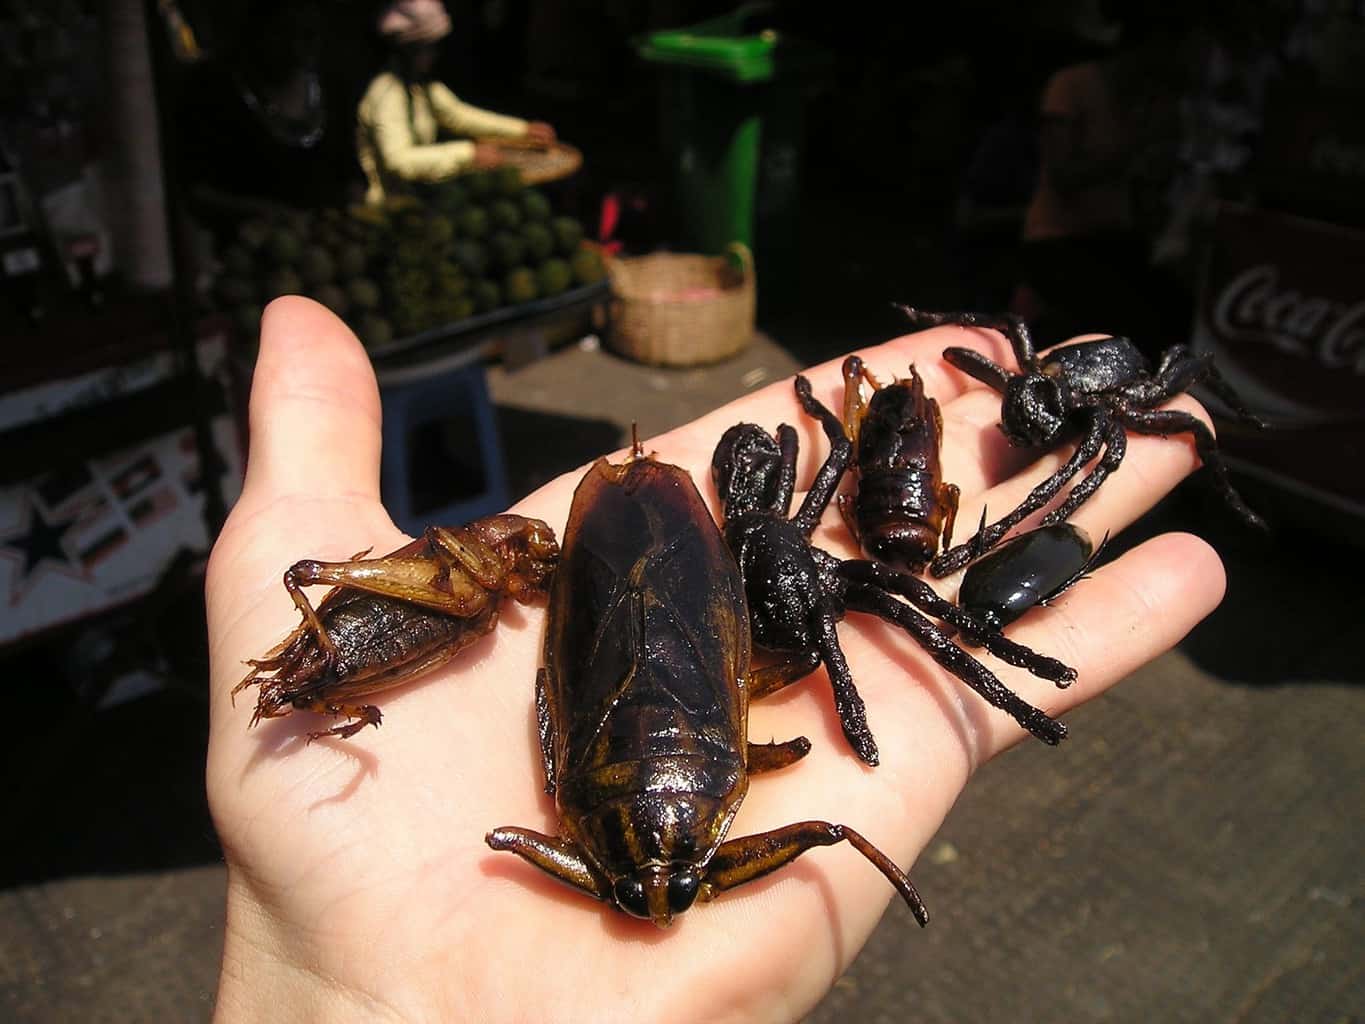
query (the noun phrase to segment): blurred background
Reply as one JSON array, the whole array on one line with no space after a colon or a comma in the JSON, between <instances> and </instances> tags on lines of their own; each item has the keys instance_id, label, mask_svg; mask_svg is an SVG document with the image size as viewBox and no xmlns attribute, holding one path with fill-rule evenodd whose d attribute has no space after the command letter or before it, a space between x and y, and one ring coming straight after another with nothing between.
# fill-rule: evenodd
<instances>
[{"instance_id":1,"label":"blurred background","mask_svg":"<svg viewBox=\"0 0 1365 1024\"><path fill-rule=\"evenodd\" d=\"M633 421L647 438L805 366L906 331L894 304L1023 314L1044 345L1084 332L1125 333L1152 357L1177 343L1208 351L1273 430L1257 433L1218 419L1238 487L1274 528L1251 536L1195 477L1111 548L1112 555L1163 529L1191 529L1214 542L1230 567L1228 600L1182 644L1075 721L1065 753L1021 748L983 772L914 872L938 913L923 935L894 912L813 1020L1353 1021L1365 1005L1359 845L1362 519L1365 497L1365 5L1357 0L967 3L889 14L882 4L452 0L417 46L381 20L399 6L343 0L0 0L0 595L10 837L0 854L0 1015L20 1021L208 1019L221 947L223 868L203 797L207 659L201 590L207 551L241 484L246 402L261 307L277 294L306 293L345 317L372 354L385 407L384 501L407 531L500 510L549 479L625 442ZM380 102L390 79L503 116L469 124L481 145L454 140L450 119ZM430 154L401 165L382 139L397 131Z\"/></svg>"}]
</instances>

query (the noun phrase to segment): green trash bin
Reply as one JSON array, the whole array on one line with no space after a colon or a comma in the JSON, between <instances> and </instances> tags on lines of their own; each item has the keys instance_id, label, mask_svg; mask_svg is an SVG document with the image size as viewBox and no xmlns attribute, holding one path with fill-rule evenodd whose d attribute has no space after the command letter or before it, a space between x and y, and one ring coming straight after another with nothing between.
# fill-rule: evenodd
<instances>
[{"instance_id":1,"label":"green trash bin","mask_svg":"<svg viewBox=\"0 0 1365 1024\"><path fill-rule=\"evenodd\" d=\"M720 255L732 241L740 241L754 251L760 301L783 289L795 275L796 219L803 143L802 98L823 58L817 49L763 25L774 4L748 3L727 15L684 28L656 32L636 40L638 54L662 72L660 123L663 145L671 164L681 245L691 251Z\"/></svg>"}]
</instances>

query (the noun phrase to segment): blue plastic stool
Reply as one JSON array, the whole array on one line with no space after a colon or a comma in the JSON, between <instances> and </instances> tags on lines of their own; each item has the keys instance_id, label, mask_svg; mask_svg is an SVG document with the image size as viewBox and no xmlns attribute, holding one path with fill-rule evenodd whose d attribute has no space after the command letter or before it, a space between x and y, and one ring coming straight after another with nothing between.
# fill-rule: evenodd
<instances>
[{"instance_id":1,"label":"blue plastic stool","mask_svg":"<svg viewBox=\"0 0 1365 1024\"><path fill-rule=\"evenodd\" d=\"M379 376L383 415L381 471L381 492L386 507L395 524L408 533L418 537L427 525L460 525L478 517L503 512L510 502L501 442L482 364L463 362L453 367L411 367Z\"/></svg>"}]
</instances>

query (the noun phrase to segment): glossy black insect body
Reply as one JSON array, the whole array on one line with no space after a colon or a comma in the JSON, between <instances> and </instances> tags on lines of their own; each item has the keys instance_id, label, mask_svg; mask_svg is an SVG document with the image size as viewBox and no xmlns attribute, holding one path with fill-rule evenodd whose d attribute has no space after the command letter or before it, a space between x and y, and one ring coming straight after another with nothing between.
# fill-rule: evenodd
<instances>
[{"instance_id":1,"label":"glossy black insect body","mask_svg":"<svg viewBox=\"0 0 1365 1024\"><path fill-rule=\"evenodd\" d=\"M852 447L838 419L813 397L805 377L796 377L796 394L806 412L821 422L831 447L796 515L788 518L794 488L798 438L790 425L780 425L775 438L755 424L739 424L726 431L713 454L712 471L725 513L724 534L743 575L755 645L788 655L793 665L825 663L842 728L855 752L870 765L878 763L878 750L866 720L866 712L838 639L836 625L850 610L866 612L896 624L910 634L937 662L1046 743L1057 744L1066 734L1065 726L1015 695L989 670L916 609L940 619L977 640L1003 660L1064 686L1075 679L1075 670L1008 639L940 597L921 579L869 560L841 560L812 546L809 539L848 465Z\"/></svg>"},{"instance_id":2,"label":"glossy black insect body","mask_svg":"<svg viewBox=\"0 0 1365 1024\"><path fill-rule=\"evenodd\" d=\"M941 534L945 546L950 544L959 498L958 488L942 480L940 453L943 426L938 402L925 394L923 381L912 365L909 378L881 386L870 374L859 356L850 355L841 369L845 380L844 427L854 446L853 473L857 481L855 495L840 495L838 505L852 533L870 556L894 568L917 573L936 555ZM870 399L864 400L861 387L865 379L874 389Z\"/></svg>"},{"instance_id":3,"label":"glossy black insect body","mask_svg":"<svg viewBox=\"0 0 1365 1024\"><path fill-rule=\"evenodd\" d=\"M943 352L946 361L1002 393L1001 428L1013 445L1050 448L1077 434L1080 442L1066 463L1031 491L1015 509L968 540L933 559L929 570L939 578L959 569L979 553L997 545L1013 527L1049 503L1097 455L1099 461L1042 520L1042 526L1066 521L1121 463L1126 452L1126 430L1155 435L1190 434L1220 493L1242 519L1257 528L1265 525L1233 488L1213 434L1201 420L1186 412L1156 408L1197 383L1203 383L1245 421L1262 428L1265 424L1249 412L1206 354L1195 355L1182 345L1169 348L1153 372L1142 353L1126 338L1112 337L1060 347L1039 357L1027 326L1018 316L971 313L932 313L901 307L917 327L948 325L991 328L1003 332L1010 341L1021 372L1013 373L970 348L950 347Z\"/></svg>"},{"instance_id":4,"label":"glossy black insect body","mask_svg":"<svg viewBox=\"0 0 1365 1024\"><path fill-rule=\"evenodd\" d=\"M1056 523L1012 538L969 565L963 577L958 598L958 605L996 630L1003 629L1033 607L1044 604L1057 597L1091 570L1099 553L1084 530L1070 523Z\"/></svg>"},{"instance_id":5,"label":"glossy black insect body","mask_svg":"<svg viewBox=\"0 0 1365 1024\"><path fill-rule=\"evenodd\" d=\"M749 625L741 577L721 535L686 471L637 454L621 465L596 462L575 492L551 596L544 665L537 682L537 704L547 791L554 795L561 831L556 837L513 826L494 830L486 839L493 849L512 851L551 875L631 915L665 926L692 905L781 867L812 847L849 841L892 882L922 925L928 917L911 883L893 862L848 827L814 820L739 839L724 839L753 773L790 765L810 751L806 738L761 747L747 742L748 702L799 678L787 665L751 673Z\"/></svg>"}]
</instances>

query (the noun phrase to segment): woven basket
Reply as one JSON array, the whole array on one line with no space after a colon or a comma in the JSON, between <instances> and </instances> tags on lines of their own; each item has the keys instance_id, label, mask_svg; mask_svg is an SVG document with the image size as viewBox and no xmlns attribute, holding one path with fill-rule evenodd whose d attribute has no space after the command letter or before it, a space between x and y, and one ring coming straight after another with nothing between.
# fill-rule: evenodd
<instances>
[{"instance_id":1,"label":"woven basket","mask_svg":"<svg viewBox=\"0 0 1365 1024\"><path fill-rule=\"evenodd\" d=\"M752 255L747 247L737 241L728 246L728 256L665 253L606 260L613 294L612 328L609 334L609 348L628 358L652 365L691 366L720 361L736 354L750 342L754 334L756 290Z\"/></svg>"},{"instance_id":2,"label":"woven basket","mask_svg":"<svg viewBox=\"0 0 1365 1024\"><path fill-rule=\"evenodd\" d=\"M515 166L520 170L522 183L528 186L537 186L569 177L580 169L583 159L580 151L569 144L557 141L547 145L536 144L523 139L499 139L493 140L500 150L504 163Z\"/></svg>"}]
</instances>

